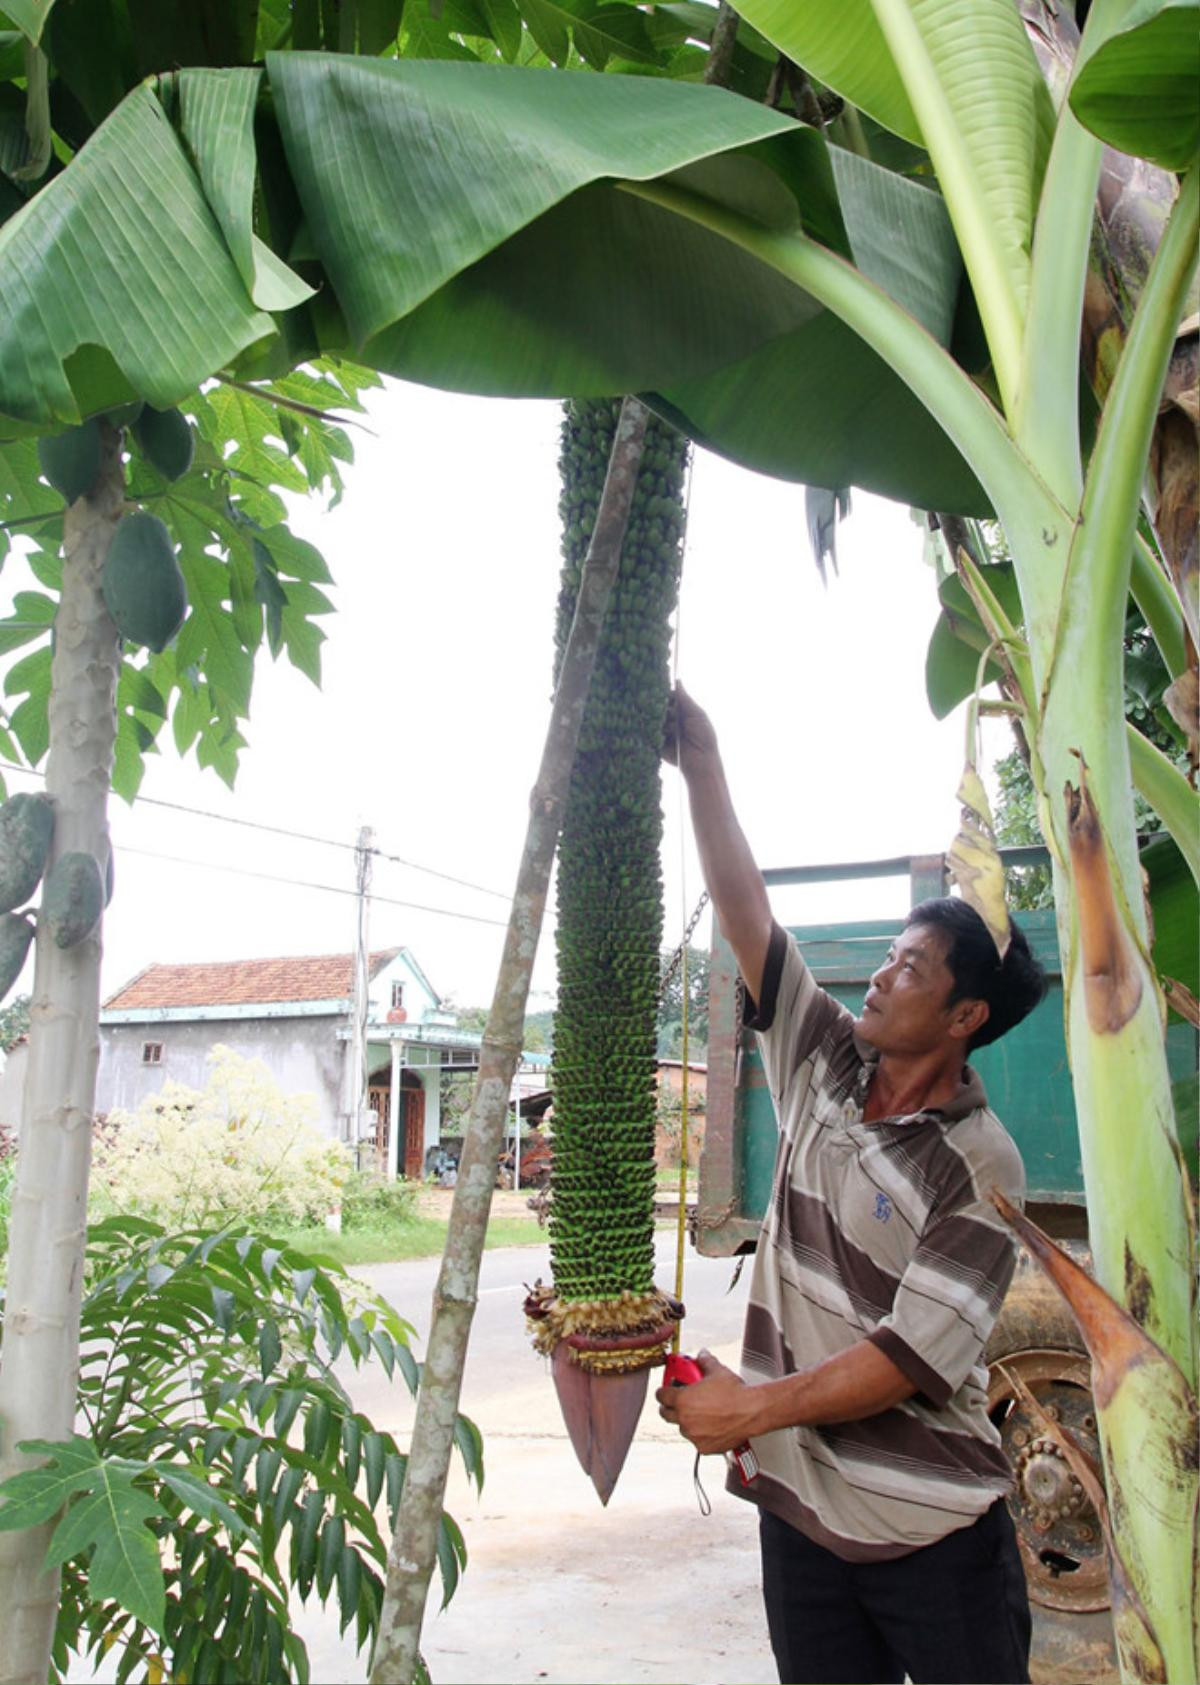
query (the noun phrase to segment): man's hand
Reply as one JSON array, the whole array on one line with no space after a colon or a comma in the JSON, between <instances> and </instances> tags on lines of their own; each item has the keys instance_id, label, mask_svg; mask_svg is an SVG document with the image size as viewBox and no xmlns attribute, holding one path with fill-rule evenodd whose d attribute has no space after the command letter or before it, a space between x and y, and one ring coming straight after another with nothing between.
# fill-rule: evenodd
<instances>
[{"instance_id":1,"label":"man's hand","mask_svg":"<svg viewBox=\"0 0 1200 1685\"><path fill-rule=\"evenodd\" d=\"M663 743L663 758L670 764L679 766L685 777L700 764L715 758L718 748L716 733L707 714L688 694L681 684L676 684L669 701Z\"/></svg>"},{"instance_id":2,"label":"man's hand","mask_svg":"<svg viewBox=\"0 0 1200 1685\"><path fill-rule=\"evenodd\" d=\"M756 1431L755 1389L748 1386L708 1351L702 1350L696 1357L705 1379L690 1385L661 1387L655 1394L661 1418L678 1426L680 1431L702 1454L730 1451L742 1444Z\"/></svg>"}]
</instances>

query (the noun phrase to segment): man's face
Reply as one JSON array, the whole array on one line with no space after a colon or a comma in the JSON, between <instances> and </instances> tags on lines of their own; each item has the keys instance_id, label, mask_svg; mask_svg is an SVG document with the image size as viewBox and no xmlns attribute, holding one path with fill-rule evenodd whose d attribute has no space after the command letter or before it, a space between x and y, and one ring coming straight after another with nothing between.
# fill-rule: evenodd
<instances>
[{"instance_id":1,"label":"man's face","mask_svg":"<svg viewBox=\"0 0 1200 1685\"><path fill-rule=\"evenodd\" d=\"M874 972L855 1028L860 1038L883 1053L917 1055L934 1051L957 1039L952 1028L966 1002L947 1005L955 982L946 960L950 939L935 926L914 925L903 930L892 943L886 961Z\"/></svg>"}]
</instances>

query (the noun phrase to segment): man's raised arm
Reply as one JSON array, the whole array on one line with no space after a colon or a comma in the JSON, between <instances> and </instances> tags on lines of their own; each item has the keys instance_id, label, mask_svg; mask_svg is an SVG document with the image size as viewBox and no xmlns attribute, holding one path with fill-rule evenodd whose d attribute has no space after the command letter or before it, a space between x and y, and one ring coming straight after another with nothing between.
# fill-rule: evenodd
<instances>
[{"instance_id":1,"label":"man's raised arm","mask_svg":"<svg viewBox=\"0 0 1200 1685\"><path fill-rule=\"evenodd\" d=\"M677 684L668 715L663 757L679 767L687 786L694 831L704 876L722 931L731 948L750 995L759 1000L772 925L772 916L764 882L733 808L714 730L706 712Z\"/></svg>"}]
</instances>

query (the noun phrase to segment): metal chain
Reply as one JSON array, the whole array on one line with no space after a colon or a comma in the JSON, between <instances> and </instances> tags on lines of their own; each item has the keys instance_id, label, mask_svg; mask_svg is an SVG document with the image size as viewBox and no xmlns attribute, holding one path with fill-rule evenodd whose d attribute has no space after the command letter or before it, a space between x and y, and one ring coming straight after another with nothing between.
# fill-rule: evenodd
<instances>
[{"instance_id":1,"label":"metal chain","mask_svg":"<svg viewBox=\"0 0 1200 1685\"><path fill-rule=\"evenodd\" d=\"M704 909L709 902L710 896L707 888L702 894L686 927L682 940L660 975L659 995L661 999L680 968L685 950L689 945Z\"/></svg>"}]
</instances>

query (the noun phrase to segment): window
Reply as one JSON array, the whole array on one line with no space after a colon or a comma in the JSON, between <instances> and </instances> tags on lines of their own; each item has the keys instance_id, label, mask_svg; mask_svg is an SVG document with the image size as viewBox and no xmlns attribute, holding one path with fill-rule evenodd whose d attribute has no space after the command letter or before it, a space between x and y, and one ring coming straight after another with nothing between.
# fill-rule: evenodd
<instances>
[{"instance_id":1,"label":"window","mask_svg":"<svg viewBox=\"0 0 1200 1685\"><path fill-rule=\"evenodd\" d=\"M162 1058L162 1043L147 1042L143 1044L142 1055L142 1064L147 1065L160 1065Z\"/></svg>"},{"instance_id":2,"label":"window","mask_svg":"<svg viewBox=\"0 0 1200 1685\"><path fill-rule=\"evenodd\" d=\"M404 1004L404 982L393 982L391 985L391 1008L394 1010L403 1008Z\"/></svg>"}]
</instances>

